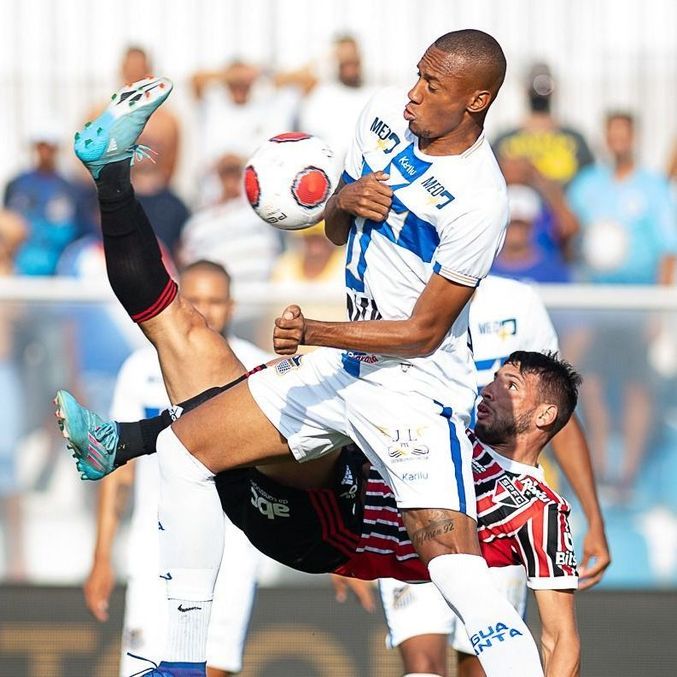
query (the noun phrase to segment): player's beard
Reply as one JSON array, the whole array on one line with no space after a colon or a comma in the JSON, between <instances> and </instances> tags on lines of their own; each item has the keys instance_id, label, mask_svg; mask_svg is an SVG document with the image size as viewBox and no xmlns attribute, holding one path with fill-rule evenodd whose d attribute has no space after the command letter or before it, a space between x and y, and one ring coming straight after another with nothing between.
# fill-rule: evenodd
<instances>
[{"instance_id":1,"label":"player's beard","mask_svg":"<svg viewBox=\"0 0 677 677\"><path fill-rule=\"evenodd\" d=\"M505 445L516 438L516 436L525 432L529 429L533 415L534 408L517 416L499 416L497 415L488 421L477 421L474 430L476 435L480 441L491 446Z\"/></svg>"}]
</instances>

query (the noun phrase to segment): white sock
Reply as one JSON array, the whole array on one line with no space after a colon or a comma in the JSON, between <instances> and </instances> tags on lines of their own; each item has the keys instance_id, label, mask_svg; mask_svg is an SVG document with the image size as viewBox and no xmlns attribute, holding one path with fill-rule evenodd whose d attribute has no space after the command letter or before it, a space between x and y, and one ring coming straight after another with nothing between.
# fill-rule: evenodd
<instances>
[{"instance_id":1,"label":"white sock","mask_svg":"<svg viewBox=\"0 0 677 677\"><path fill-rule=\"evenodd\" d=\"M487 677L543 677L543 672L537 648L527 626L512 605L495 587L485 560L478 556L462 554L450 554L436 557L429 563L428 567L431 578L450 606L463 622L473 646Z\"/></svg>"},{"instance_id":2,"label":"white sock","mask_svg":"<svg viewBox=\"0 0 677 677\"><path fill-rule=\"evenodd\" d=\"M157 445L161 481L159 511L160 545L160 576L167 581L168 613L168 636L163 661L202 662L206 660L207 632L215 582L220 565L224 546L224 516L215 486L213 473L189 453L170 427L158 436Z\"/></svg>"}]
</instances>

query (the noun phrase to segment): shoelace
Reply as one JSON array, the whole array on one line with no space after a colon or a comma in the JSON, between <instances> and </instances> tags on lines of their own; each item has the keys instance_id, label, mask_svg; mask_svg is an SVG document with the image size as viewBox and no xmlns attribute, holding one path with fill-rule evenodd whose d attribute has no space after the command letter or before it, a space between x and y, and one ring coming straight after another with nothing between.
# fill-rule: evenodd
<instances>
[{"instance_id":1,"label":"shoelace","mask_svg":"<svg viewBox=\"0 0 677 677\"><path fill-rule=\"evenodd\" d=\"M158 153L148 146L141 144L136 144L131 147L132 153L132 159L131 163L133 166L135 162L139 162L144 159L148 159L155 164L156 162L154 156L158 156Z\"/></svg>"},{"instance_id":2,"label":"shoelace","mask_svg":"<svg viewBox=\"0 0 677 677\"><path fill-rule=\"evenodd\" d=\"M130 652L126 654L132 658L150 663L152 665L142 669L142 670L132 674L130 677L139 677L142 675L146 675L158 669L159 665L150 659L140 656L134 654Z\"/></svg>"}]
</instances>

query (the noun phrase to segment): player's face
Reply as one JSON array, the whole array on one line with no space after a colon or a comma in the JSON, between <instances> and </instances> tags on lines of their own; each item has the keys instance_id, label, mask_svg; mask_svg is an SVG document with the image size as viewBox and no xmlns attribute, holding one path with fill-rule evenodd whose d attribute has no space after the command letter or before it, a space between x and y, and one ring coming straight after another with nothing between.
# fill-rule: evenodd
<instances>
[{"instance_id":1,"label":"player's face","mask_svg":"<svg viewBox=\"0 0 677 677\"><path fill-rule=\"evenodd\" d=\"M180 282L181 295L195 307L205 319L209 328L221 334L230 322L233 304L230 295L229 284L225 277L216 271L203 270L199 268L182 274Z\"/></svg>"},{"instance_id":2,"label":"player's face","mask_svg":"<svg viewBox=\"0 0 677 677\"><path fill-rule=\"evenodd\" d=\"M493 381L482 390L482 401L478 404L475 431L480 440L491 445L506 445L518 435L526 432L533 426L537 405L536 377L532 374L522 374L516 365L506 364L498 370Z\"/></svg>"},{"instance_id":3,"label":"player's face","mask_svg":"<svg viewBox=\"0 0 677 677\"><path fill-rule=\"evenodd\" d=\"M409 123L409 129L421 139L432 140L443 137L458 128L464 118L468 106L472 100L473 89L469 86L468 75L461 66L460 60L432 46L424 54L418 65L418 78L414 86L408 93L409 101L404 111L404 117Z\"/></svg>"}]
</instances>

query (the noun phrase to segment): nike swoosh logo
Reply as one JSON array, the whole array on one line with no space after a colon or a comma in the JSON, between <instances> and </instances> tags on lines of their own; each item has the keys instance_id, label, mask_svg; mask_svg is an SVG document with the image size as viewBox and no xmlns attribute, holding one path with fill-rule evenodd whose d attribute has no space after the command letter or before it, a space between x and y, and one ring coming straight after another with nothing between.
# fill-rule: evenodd
<instances>
[{"instance_id":1,"label":"nike swoosh logo","mask_svg":"<svg viewBox=\"0 0 677 677\"><path fill-rule=\"evenodd\" d=\"M166 572L168 573L164 575L161 574L159 577L167 581L172 580L172 576L170 572Z\"/></svg>"},{"instance_id":2,"label":"nike swoosh logo","mask_svg":"<svg viewBox=\"0 0 677 677\"><path fill-rule=\"evenodd\" d=\"M180 612L187 612L193 610L198 610L202 609L202 607L196 606L183 608L181 604L177 607Z\"/></svg>"}]
</instances>

